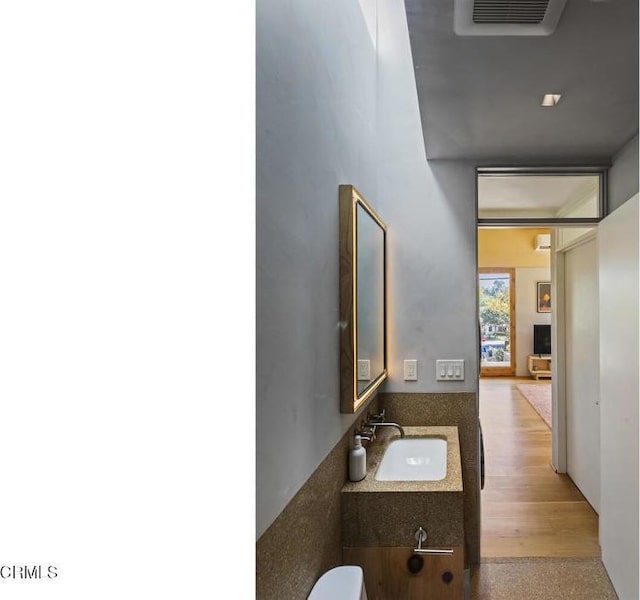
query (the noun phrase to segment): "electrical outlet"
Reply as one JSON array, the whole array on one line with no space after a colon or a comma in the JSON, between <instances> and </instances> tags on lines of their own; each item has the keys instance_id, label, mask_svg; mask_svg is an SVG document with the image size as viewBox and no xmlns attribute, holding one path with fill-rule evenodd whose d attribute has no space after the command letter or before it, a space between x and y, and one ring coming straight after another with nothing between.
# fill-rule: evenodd
<instances>
[{"instance_id":1,"label":"electrical outlet","mask_svg":"<svg viewBox=\"0 0 640 600\"><path fill-rule=\"evenodd\" d=\"M418 379L417 372L417 360L413 359L409 360L404 360L404 381L415 381Z\"/></svg>"},{"instance_id":2,"label":"electrical outlet","mask_svg":"<svg viewBox=\"0 0 640 600\"><path fill-rule=\"evenodd\" d=\"M371 379L370 374L370 360L363 359L357 361L357 377L358 381L368 381Z\"/></svg>"}]
</instances>

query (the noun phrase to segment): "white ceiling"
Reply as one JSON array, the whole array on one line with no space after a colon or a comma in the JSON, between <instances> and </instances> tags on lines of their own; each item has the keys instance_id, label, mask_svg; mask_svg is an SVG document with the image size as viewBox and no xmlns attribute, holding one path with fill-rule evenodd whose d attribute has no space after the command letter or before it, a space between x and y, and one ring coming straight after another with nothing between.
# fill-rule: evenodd
<instances>
[{"instance_id":1,"label":"white ceiling","mask_svg":"<svg viewBox=\"0 0 640 600\"><path fill-rule=\"evenodd\" d=\"M405 0L414 66L427 155L428 159L471 159L485 165L529 164L548 165L554 164L607 166L614 154L638 132L638 0L595 1L587 0L567 0L555 32L547 36L457 36L454 31L454 0ZM542 108L540 103L544 93L562 93L562 99L555 108Z\"/></svg>"}]
</instances>

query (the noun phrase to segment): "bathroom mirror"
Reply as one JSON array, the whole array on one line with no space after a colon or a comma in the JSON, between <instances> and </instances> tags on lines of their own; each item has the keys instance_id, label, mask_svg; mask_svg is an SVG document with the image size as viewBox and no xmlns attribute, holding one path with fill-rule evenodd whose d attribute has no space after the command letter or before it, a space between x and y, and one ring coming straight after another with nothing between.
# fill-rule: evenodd
<instances>
[{"instance_id":1,"label":"bathroom mirror","mask_svg":"<svg viewBox=\"0 0 640 600\"><path fill-rule=\"evenodd\" d=\"M378 215L352 185L340 185L339 190L340 214L340 305L341 339L340 363L341 377L341 413L354 413L373 393L387 377L386 342L386 227Z\"/></svg>"}]
</instances>

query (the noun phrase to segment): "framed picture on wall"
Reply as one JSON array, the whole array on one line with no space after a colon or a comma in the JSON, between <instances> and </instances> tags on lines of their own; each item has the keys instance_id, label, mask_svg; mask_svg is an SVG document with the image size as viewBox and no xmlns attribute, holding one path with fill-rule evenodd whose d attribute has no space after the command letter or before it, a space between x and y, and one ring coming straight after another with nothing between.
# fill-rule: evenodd
<instances>
[{"instance_id":1,"label":"framed picture on wall","mask_svg":"<svg viewBox=\"0 0 640 600\"><path fill-rule=\"evenodd\" d=\"M551 313L551 282L537 282L537 313Z\"/></svg>"}]
</instances>

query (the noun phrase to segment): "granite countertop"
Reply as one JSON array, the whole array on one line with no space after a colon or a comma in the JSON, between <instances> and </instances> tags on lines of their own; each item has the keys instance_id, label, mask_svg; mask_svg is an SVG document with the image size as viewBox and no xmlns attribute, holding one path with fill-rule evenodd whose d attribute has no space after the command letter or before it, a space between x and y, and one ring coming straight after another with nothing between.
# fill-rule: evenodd
<instances>
[{"instance_id":1,"label":"granite countertop","mask_svg":"<svg viewBox=\"0 0 640 600\"><path fill-rule=\"evenodd\" d=\"M457 426L412 426L403 428L405 432L405 438L416 437L439 437L447 440L447 472L444 479L437 481L379 481L375 479L375 474L381 461L388 444L392 441L400 438L399 432L392 428L380 428L376 434L376 440L368 443L367 452L367 473L364 479L358 482L347 481L342 489L342 493L393 492L463 492L460 447Z\"/></svg>"}]
</instances>

